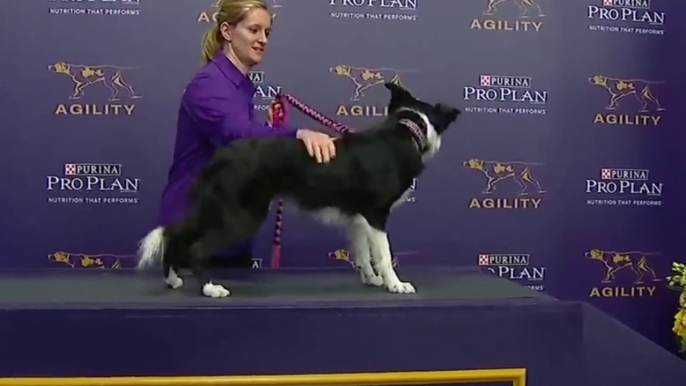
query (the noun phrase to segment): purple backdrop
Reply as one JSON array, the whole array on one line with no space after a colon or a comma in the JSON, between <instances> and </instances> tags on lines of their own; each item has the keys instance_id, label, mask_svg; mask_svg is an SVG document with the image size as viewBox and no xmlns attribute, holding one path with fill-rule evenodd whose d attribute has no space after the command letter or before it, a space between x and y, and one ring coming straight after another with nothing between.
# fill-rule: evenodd
<instances>
[{"instance_id":1,"label":"purple backdrop","mask_svg":"<svg viewBox=\"0 0 686 386\"><path fill-rule=\"evenodd\" d=\"M260 85L255 104L261 112L275 92L281 88L356 129L381 118L389 93L377 84L366 87L370 75L386 81L395 77L426 101L446 101L462 107L467 113L445 138L443 151L417 182L413 197L394 215L389 228L398 264L479 265L499 275L565 299L588 300L661 344L672 349L671 323L676 301L664 284L671 262L682 259L683 179L684 114L677 102L684 97L683 26L678 21L686 6L665 0L536 0L538 5L522 7L522 1L470 0L269 0L277 14L268 57L252 77ZM34 0L0 0L0 49L0 92L2 179L0 223L3 268L130 268L137 241L153 226L172 151L176 113L181 91L200 64L200 37L212 20L214 0ZM286 209L281 266L335 267L347 264L344 237ZM273 216L259 233L258 258L268 259L274 222ZM314 122L297 113L293 122L316 127ZM86 85L77 83L83 74L99 81ZM511 178L488 179L509 170Z\"/></svg>"}]
</instances>

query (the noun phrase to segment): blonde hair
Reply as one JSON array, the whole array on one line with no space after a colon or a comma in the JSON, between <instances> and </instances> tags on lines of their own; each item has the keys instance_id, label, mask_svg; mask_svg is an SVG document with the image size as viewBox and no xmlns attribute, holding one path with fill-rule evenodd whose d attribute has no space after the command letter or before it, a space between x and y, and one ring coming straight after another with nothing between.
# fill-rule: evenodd
<instances>
[{"instance_id":1,"label":"blonde hair","mask_svg":"<svg viewBox=\"0 0 686 386\"><path fill-rule=\"evenodd\" d=\"M242 21L251 10L258 9L262 9L268 12L268 7L264 0L218 0L214 7L218 8L216 24L205 32L202 38L202 56L205 63L211 61L218 50L221 49L225 41L220 31L219 26L223 23L236 24Z\"/></svg>"}]
</instances>

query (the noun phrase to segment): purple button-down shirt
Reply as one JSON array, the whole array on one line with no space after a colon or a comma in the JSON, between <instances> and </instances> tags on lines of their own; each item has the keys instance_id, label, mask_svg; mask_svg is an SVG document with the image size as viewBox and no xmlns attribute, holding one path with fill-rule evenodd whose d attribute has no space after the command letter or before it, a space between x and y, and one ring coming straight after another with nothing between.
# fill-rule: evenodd
<instances>
[{"instance_id":1,"label":"purple button-down shirt","mask_svg":"<svg viewBox=\"0 0 686 386\"><path fill-rule=\"evenodd\" d=\"M182 97L178 113L177 130L172 163L168 175L168 181L161 198L158 221L162 225L167 225L176 221L186 214L189 190L195 178L217 149L234 140L246 138L282 136L295 136L296 128L287 126L270 127L266 122L259 122L254 119L253 99L256 89L254 85L220 50L211 62L205 65L195 76L188 85Z\"/></svg>"}]
</instances>

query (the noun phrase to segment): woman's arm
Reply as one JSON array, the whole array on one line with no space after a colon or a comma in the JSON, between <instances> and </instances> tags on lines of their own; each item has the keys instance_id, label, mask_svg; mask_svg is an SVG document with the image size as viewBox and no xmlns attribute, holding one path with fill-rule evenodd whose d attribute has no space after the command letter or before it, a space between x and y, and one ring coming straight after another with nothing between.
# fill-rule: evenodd
<instances>
[{"instance_id":1,"label":"woman's arm","mask_svg":"<svg viewBox=\"0 0 686 386\"><path fill-rule=\"evenodd\" d=\"M209 75L203 74L194 80L186 90L182 99L183 107L187 109L197 121L198 127L210 140L218 146L223 146L234 139L272 137L279 136L296 137L297 129L286 125L269 126L265 123L250 119L249 111L243 101L239 90L222 84L217 84L217 79Z\"/></svg>"}]
</instances>

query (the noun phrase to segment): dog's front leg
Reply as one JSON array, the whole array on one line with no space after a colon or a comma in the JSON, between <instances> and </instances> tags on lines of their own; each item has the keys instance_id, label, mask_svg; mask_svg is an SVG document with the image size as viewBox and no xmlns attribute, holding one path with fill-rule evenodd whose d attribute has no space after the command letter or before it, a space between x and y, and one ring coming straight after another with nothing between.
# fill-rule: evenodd
<instances>
[{"instance_id":1,"label":"dog's front leg","mask_svg":"<svg viewBox=\"0 0 686 386\"><path fill-rule=\"evenodd\" d=\"M384 284L382 277L375 272L371 264L371 258L370 247L365 229L361 224L353 223L348 228L348 234L350 245L350 249L353 255L355 268L359 271L362 282L367 285L376 286L380 286Z\"/></svg>"},{"instance_id":2,"label":"dog's front leg","mask_svg":"<svg viewBox=\"0 0 686 386\"><path fill-rule=\"evenodd\" d=\"M415 293L416 291L412 283L400 281L393 267L390 246L387 234L381 224L385 224L385 220L381 221L372 221L371 223L363 218L358 220L360 224L364 229L371 248L371 254L374 261L375 268L382 278L385 286L389 292L398 293Z\"/></svg>"}]
</instances>

